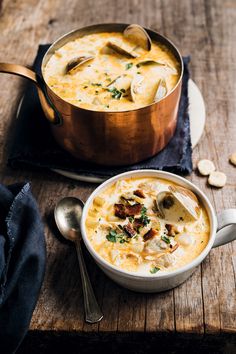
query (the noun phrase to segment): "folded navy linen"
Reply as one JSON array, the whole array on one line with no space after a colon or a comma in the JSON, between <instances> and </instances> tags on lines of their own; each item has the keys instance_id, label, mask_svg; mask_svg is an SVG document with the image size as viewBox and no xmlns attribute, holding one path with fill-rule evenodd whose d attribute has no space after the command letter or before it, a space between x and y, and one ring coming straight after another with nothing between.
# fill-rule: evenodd
<instances>
[{"instance_id":1,"label":"folded navy linen","mask_svg":"<svg viewBox=\"0 0 236 354\"><path fill-rule=\"evenodd\" d=\"M0 184L0 352L3 354L14 353L20 344L28 330L32 314L36 304L43 279L45 270L46 254L44 234L43 227L36 202L30 191L30 186L27 182L26 184L17 184L6 187Z\"/></svg>"},{"instance_id":2,"label":"folded navy linen","mask_svg":"<svg viewBox=\"0 0 236 354\"><path fill-rule=\"evenodd\" d=\"M40 168L55 169L61 169L87 176L95 176L108 178L116 174L130 170L145 169L155 169L164 170L180 174L191 174L192 168L190 128L188 109L188 89L189 71L188 69L189 57L184 57L184 71L182 87L182 93L179 107L177 128L174 136L166 147L155 156L149 159L133 165L116 167L99 166L94 164L78 160L62 149L55 141L51 133L48 121L45 118L38 98L37 91L34 85L30 83L25 93L17 121L15 134L9 156L8 163L11 167L20 168L27 166ZM44 55L49 46L40 44L34 65L35 70L40 73L41 62Z\"/></svg>"}]
</instances>

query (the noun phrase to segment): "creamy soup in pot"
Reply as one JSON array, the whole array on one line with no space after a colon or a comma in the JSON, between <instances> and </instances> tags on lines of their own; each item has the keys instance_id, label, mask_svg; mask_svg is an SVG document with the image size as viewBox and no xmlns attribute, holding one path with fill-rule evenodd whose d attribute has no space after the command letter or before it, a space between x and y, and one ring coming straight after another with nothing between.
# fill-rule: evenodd
<instances>
[{"instance_id":1,"label":"creamy soup in pot","mask_svg":"<svg viewBox=\"0 0 236 354\"><path fill-rule=\"evenodd\" d=\"M148 49L136 42L136 38L130 37L118 32L104 33L99 33L89 34L69 42L60 48L51 56L44 69L43 74L46 82L53 92L66 101L76 106L90 110L101 111L122 111L131 110L146 106L163 98L174 88L178 81L180 76L180 66L177 60L168 48L163 44L153 41L151 45Z\"/></svg>"},{"instance_id":2,"label":"creamy soup in pot","mask_svg":"<svg viewBox=\"0 0 236 354\"><path fill-rule=\"evenodd\" d=\"M134 272L143 275L151 275L157 273L173 271L191 262L202 252L208 243L210 231L209 219L206 210L199 200L192 194L198 205L198 215L195 220L176 200L171 200L170 196L164 199L162 213L157 203L157 194L164 192L168 193L170 188L178 186L170 181L164 179L144 177L145 178L131 178L118 181L105 189L94 198L88 210L86 221L86 235L92 247L101 257L114 266L123 270Z\"/></svg>"}]
</instances>

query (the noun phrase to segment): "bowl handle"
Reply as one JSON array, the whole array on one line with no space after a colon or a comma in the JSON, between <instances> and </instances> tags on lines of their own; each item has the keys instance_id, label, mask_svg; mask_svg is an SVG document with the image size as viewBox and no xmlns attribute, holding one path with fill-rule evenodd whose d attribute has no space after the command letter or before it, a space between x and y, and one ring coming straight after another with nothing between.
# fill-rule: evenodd
<instances>
[{"instance_id":1,"label":"bowl handle","mask_svg":"<svg viewBox=\"0 0 236 354\"><path fill-rule=\"evenodd\" d=\"M213 247L217 247L223 245L236 239L236 209L226 209L217 215L218 225L215 242L214 241Z\"/></svg>"},{"instance_id":2,"label":"bowl handle","mask_svg":"<svg viewBox=\"0 0 236 354\"><path fill-rule=\"evenodd\" d=\"M55 124L60 124L62 121L61 116L51 101L47 93L44 81L43 80L40 76L33 71L28 68L21 65L6 63L0 63L0 72L5 73L7 73L17 75L26 78L30 80L37 85L38 91L39 96L41 104L47 119L52 123Z\"/></svg>"}]
</instances>

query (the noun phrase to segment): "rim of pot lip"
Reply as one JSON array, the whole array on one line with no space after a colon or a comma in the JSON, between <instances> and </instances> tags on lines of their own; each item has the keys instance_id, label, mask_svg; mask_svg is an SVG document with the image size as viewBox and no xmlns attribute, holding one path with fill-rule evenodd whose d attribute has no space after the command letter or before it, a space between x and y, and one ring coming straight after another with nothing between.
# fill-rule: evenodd
<instances>
[{"instance_id":1,"label":"rim of pot lip","mask_svg":"<svg viewBox=\"0 0 236 354\"><path fill-rule=\"evenodd\" d=\"M209 253L213 245L216 235L217 222L214 210L210 202L204 193L192 183L184 178L168 172L156 170L148 169L147 170L143 169L143 170L130 171L119 174L111 178L104 182L95 189L86 202L83 211L81 221L81 231L83 240L89 252L95 260L96 260L106 268L116 274L128 278L132 278L149 281L150 280L168 278L173 277L191 269L199 265ZM134 272L130 272L116 267L108 262L97 253L92 246L86 235L86 230L85 223L89 206L96 195L98 195L104 188L118 180L124 179L132 176L155 177L169 180L176 183L180 182L195 192L203 204L207 211L208 216L210 220L210 234L208 244L200 254L189 263L173 271L162 273L157 273L153 275L141 275Z\"/></svg>"},{"instance_id":2,"label":"rim of pot lip","mask_svg":"<svg viewBox=\"0 0 236 354\"><path fill-rule=\"evenodd\" d=\"M77 32L83 31L87 31L93 29L105 26L109 27L110 26L122 26L125 28L131 24L117 23L102 23L100 24L96 24L79 28L81 29L75 29L63 35L53 42L48 49L44 55L41 66L41 70L42 76L44 83L57 98L62 100L63 102L72 106L73 108L88 111L100 113L125 113L138 111L146 108L151 107L158 103L162 101L172 94L181 83L183 76L184 68L182 56L177 48L173 43L173 42L163 35L158 32L143 27L148 33L148 34L152 36L152 34L159 36L163 41L163 42L167 44L171 47L172 55L174 51L178 55L174 56L179 59L178 60L180 64L180 75L179 79L176 84L169 93L158 101L142 107L130 110L118 111L102 111L89 109L77 106L65 100L54 92L46 82L44 78L43 68L47 65L46 61L51 53L52 56L56 50L57 50L67 43L66 41L61 45L57 46L60 42L64 40L71 35ZM119 32L118 30L113 32Z\"/></svg>"}]
</instances>

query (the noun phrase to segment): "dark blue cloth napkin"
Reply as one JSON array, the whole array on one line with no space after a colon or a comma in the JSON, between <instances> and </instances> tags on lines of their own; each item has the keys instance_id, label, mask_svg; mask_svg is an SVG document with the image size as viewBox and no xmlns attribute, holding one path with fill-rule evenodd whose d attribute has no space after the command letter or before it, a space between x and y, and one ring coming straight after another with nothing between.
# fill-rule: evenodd
<instances>
[{"instance_id":1,"label":"dark blue cloth napkin","mask_svg":"<svg viewBox=\"0 0 236 354\"><path fill-rule=\"evenodd\" d=\"M174 136L167 146L155 156L149 159L134 165L117 167L100 166L93 164L77 160L57 145L50 131L49 123L45 118L41 108L36 89L33 84L29 84L25 94L17 120L15 135L9 156L8 163L11 167L19 168L24 166L61 169L87 176L95 176L108 178L116 174L130 170L143 169L155 169L164 170L180 174L190 174L192 170L190 127L188 112L188 89L189 71L188 69L189 57L184 58L184 71L182 89L182 93L179 107L177 128ZM37 54L34 65L35 70L40 73L42 59L49 45L40 45Z\"/></svg>"},{"instance_id":2,"label":"dark blue cloth napkin","mask_svg":"<svg viewBox=\"0 0 236 354\"><path fill-rule=\"evenodd\" d=\"M3 354L14 353L24 337L28 329L33 311L37 301L45 270L46 253L43 227L38 210L37 205L31 193L29 183L25 184L17 184L6 187L0 184L0 352Z\"/></svg>"}]
</instances>

